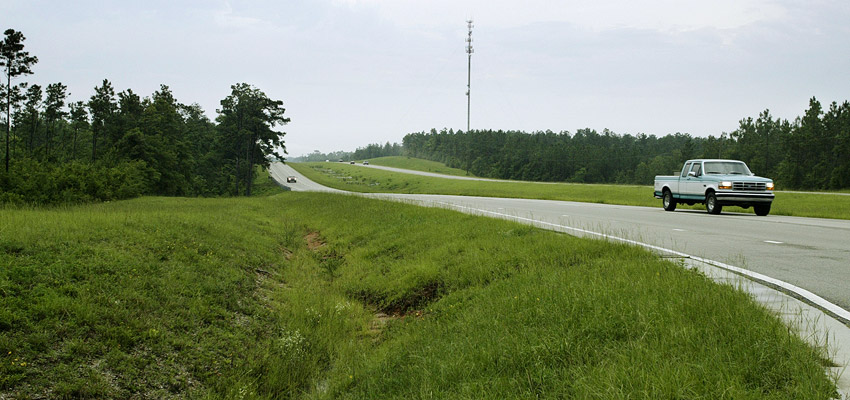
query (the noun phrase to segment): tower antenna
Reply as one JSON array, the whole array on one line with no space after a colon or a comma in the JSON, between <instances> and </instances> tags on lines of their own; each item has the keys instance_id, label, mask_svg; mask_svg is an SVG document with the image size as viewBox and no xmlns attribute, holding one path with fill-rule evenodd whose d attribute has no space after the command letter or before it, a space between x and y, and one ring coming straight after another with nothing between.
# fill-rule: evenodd
<instances>
[{"instance_id":1,"label":"tower antenna","mask_svg":"<svg viewBox=\"0 0 850 400\"><path fill-rule=\"evenodd\" d=\"M470 110L471 98L470 94L471 90L471 57L474 52L472 44L472 28L474 27L472 18L466 21L468 26L468 37L464 40L467 42L466 51L468 55L468 79L467 90L466 94L468 99L467 122L467 134L470 129Z\"/></svg>"}]
</instances>

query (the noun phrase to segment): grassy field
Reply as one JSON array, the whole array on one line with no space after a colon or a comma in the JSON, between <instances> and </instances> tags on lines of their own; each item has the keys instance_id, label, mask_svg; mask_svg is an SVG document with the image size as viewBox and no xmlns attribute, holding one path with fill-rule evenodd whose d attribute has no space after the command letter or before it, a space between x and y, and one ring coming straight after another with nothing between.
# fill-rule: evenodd
<instances>
[{"instance_id":1,"label":"grassy field","mask_svg":"<svg viewBox=\"0 0 850 400\"><path fill-rule=\"evenodd\" d=\"M421 193L494 197L527 198L654 207L661 207L661 200L654 198L652 186L556 183L476 181L429 177L365 168L360 166L338 163L288 163L311 180L330 187L356 192L379 193ZM770 214L777 215L845 219L850 219L850 196L839 195L777 192ZM725 212L754 212L737 207L724 207ZM705 209L702 205L687 206L681 204L679 208Z\"/></svg>"},{"instance_id":2,"label":"grassy field","mask_svg":"<svg viewBox=\"0 0 850 400\"><path fill-rule=\"evenodd\" d=\"M825 350L808 346L776 318L742 293L637 248L568 236L500 220L351 196L289 192L260 198L216 199L152 198L52 209L0 208L0 398L193 398L197 399L376 398L677 398L702 399L827 398L834 393L834 382L824 373Z\"/></svg>"},{"instance_id":3,"label":"grassy field","mask_svg":"<svg viewBox=\"0 0 850 400\"><path fill-rule=\"evenodd\" d=\"M371 159L369 160L371 164L375 165L406 169L456 176L474 176L461 169L453 168L449 167L442 163L433 161L409 157L397 156L390 156Z\"/></svg>"}]
</instances>

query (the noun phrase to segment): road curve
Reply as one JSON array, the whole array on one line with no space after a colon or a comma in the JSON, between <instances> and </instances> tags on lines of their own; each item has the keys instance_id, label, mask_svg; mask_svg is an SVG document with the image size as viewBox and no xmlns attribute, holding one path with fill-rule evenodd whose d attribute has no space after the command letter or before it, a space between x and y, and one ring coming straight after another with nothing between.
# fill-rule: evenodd
<instances>
[{"instance_id":1,"label":"road curve","mask_svg":"<svg viewBox=\"0 0 850 400\"><path fill-rule=\"evenodd\" d=\"M710 215L700 210L681 210L674 212L664 212L660 205L656 208L559 201L435 195L380 194L371 196L385 198L404 199L433 204L451 205L534 220L607 234L733 265L783 281L807 290L850 312L850 221L768 215L764 217L740 213L726 213L719 215ZM290 167L276 162L272 167L272 176L285 183L285 176L297 176L298 184L287 185L294 190L330 191L348 193L313 183Z\"/></svg>"},{"instance_id":2,"label":"road curve","mask_svg":"<svg viewBox=\"0 0 850 400\"><path fill-rule=\"evenodd\" d=\"M768 309L778 314L790 325L799 330L801 337L817 345L829 343L832 360L837 363L830 371L839 377L837 384L840 395L850 400L850 373L846 373L850 360L850 227L850 221L780 216L759 217L751 214L726 213L721 215L710 215L703 211L685 210L667 212L660 208L609 205L560 201L436 195L394 194L358 194L367 197L414 202L424 205L457 209L464 212L515 220L580 236L606 235L611 240L625 240L664 253L687 257L683 262L702 264L698 268L714 279L738 285ZM293 190L316 190L328 192L352 193L323 187L310 181L290 167L279 163L272 165L272 176L284 183L286 176L296 176L299 183L290 185ZM755 279L756 283L744 283L738 280L719 277L717 270L732 271Z\"/></svg>"},{"instance_id":3,"label":"road curve","mask_svg":"<svg viewBox=\"0 0 850 400\"><path fill-rule=\"evenodd\" d=\"M321 192L344 193L349 193L349 192L327 187L314 182L308 179L303 175L294 169L280 162L272 162L269 171L271 176L280 184L287 187L293 191L308 191ZM296 179L296 183L287 183L286 178L293 175Z\"/></svg>"}]
</instances>

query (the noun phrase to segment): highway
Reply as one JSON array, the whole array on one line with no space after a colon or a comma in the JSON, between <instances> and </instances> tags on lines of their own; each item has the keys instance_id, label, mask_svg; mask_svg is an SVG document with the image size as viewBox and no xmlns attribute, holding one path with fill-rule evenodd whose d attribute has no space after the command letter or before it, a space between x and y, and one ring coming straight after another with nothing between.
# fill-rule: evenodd
<instances>
[{"instance_id":1,"label":"highway","mask_svg":"<svg viewBox=\"0 0 850 400\"><path fill-rule=\"evenodd\" d=\"M695 268L717 281L731 284L750 294L758 302L798 330L800 337L815 345L828 344L831 359L836 364L826 369L840 378L836 382L840 397L850 400L850 334L850 221L779 216L758 217L752 214L730 213L712 216L701 210L663 211L659 202L658 207L639 207L558 201L434 195L398 194L356 194L329 188L314 183L287 165L273 163L271 175L284 184L287 176L296 176L297 184L286 184L294 191L321 191L408 202L457 210L463 212L513 220L579 236L602 237L614 241L625 241L648 248L682 262L684 267ZM432 173L413 172L424 175L437 175Z\"/></svg>"},{"instance_id":2,"label":"highway","mask_svg":"<svg viewBox=\"0 0 850 400\"><path fill-rule=\"evenodd\" d=\"M525 221L532 220L567 228L562 230L581 235L587 235L586 231L605 234L724 263L759 273L807 290L850 312L850 221L768 215L764 217L740 213L724 213L720 215L710 215L701 210L663 211L660 204L653 208L558 201L434 195L381 194L367 196L391 199L405 199L429 205L435 205L504 218L517 217ZM343 192L313 183L288 166L277 163L272 168L272 176L298 176L298 183L290 186L294 190L328 191Z\"/></svg>"},{"instance_id":3,"label":"highway","mask_svg":"<svg viewBox=\"0 0 850 400\"><path fill-rule=\"evenodd\" d=\"M278 182L283 185L288 187L293 191L308 191L319 192L342 193L350 193L348 192L331 188L318 184L308 179L294 169L280 162L272 162L270 168L270 175ZM286 182L286 178L293 175L296 179L296 183L292 184Z\"/></svg>"}]
</instances>

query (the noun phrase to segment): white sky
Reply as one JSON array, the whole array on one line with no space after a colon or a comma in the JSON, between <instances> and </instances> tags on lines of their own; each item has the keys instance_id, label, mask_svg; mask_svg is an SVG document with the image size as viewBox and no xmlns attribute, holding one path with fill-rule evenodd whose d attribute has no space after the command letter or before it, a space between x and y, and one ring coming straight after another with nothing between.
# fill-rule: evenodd
<instances>
[{"instance_id":1,"label":"white sky","mask_svg":"<svg viewBox=\"0 0 850 400\"><path fill-rule=\"evenodd\" d=\"M27 49L40 60L26 80L42 85L59 81L69 86L70 100L87 100L105 77L120 91L128 88L147 97L163 83L170 86L179 102L200 104L211 118L233 83L244 82L257 86L273 99L283 100L292 123L283 128L291 157L317 151L353 150L371 143L399 142L406 133L445 128L466 129L467 56L464 51L467 19L474 18L472 70L472 129L569 130L589 128L619 133L664 135L679 132L705 137L735 130L738 121L769 108L774 116L791 119L803 113L812 95L825 104L850 99L850 3L846 0L658 0L642 1L362 0L206 1L202 0L88 1L0 0L0 27L23 31Z\"/></svg>"}]
</instances>

